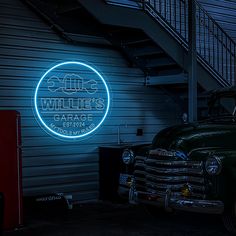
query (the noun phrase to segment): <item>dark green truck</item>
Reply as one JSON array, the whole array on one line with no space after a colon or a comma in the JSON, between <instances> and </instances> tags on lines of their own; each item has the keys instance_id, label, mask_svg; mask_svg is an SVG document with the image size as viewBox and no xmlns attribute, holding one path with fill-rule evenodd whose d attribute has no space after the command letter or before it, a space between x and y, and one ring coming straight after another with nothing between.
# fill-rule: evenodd
<instances>
[{"instance_id":1,"label":"dark green truck","mask_svg":"<svg viewBox=\"0 0 236 236\"><path fill-rule=\"evenodd\" d=\"M236 113L236 88L229 88L213 92L209 100L209 117L202 121L170 127L159 132L154 138L152 144L135 150L130 149L126 149L123 154L123 162L128 166L132 166L132 172L125 172L120 174L120 178L119 193L123 196L128 196L131 203L141 203L147 206L157 206L156 211L159 211L158 207L170 210L181 210L195 212L215 214L222 214L224 223L227 229L231 232L236 233Z\"/></svg>"}]
</instances>

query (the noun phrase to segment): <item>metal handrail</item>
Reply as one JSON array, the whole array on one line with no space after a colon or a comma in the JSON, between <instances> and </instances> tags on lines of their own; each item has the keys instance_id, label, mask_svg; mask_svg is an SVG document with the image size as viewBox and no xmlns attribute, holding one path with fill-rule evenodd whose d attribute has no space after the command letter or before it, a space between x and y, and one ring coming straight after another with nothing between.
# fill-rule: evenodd
<instances>
[{"instance_id":1,"label":"metal handrail","mask_svg":"<svg viewBox=\"0 0 236 236\"><path fill-rule=\"evenodd\" d=\"M224 86L231 85L235 85L236 77L236 44L234 41L220 26L196 0L192 0L196 5L196 43L198 58L198 60L220 80ZM188 0L133 0L134 2L138 2L143 10L151 15L164 26L169 28L169 32L173 34L176 39L188 50L188 17L189 11L188 4ZM118 5L122 5L121 1Z\"/></svg>"}]
</instances>

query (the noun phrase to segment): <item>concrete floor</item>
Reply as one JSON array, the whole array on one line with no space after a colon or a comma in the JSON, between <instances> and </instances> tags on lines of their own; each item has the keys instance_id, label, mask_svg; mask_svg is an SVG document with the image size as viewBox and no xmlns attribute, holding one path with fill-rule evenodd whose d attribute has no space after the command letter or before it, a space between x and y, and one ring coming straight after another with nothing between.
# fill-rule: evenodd
<instances>
[{"instance_id":1,"label":"concrete floor","mask_svg":"<svg viewBox=\"0 0 236 236\"><path fill-rule=\"evenodd\" d=\"M25 222L25 226L21 229L17 231L5 232L3 236L86 236L118 236L122 235L133 236L153 236L159 235L163 236L167 235L174 236L186 235L197 236L205 236L209 235L219 236L228 235L221 221L220 217L216 216L185 213L180 212L169 215L161 215L154 217L148 213L144 207L140 206L131 206L127 204L123 205L119 204L103 203L91 203L76 206L74 209L66 213L61 212L54 214L50 211L39 214L27 215Z\"/></svg>"}]
</instances>

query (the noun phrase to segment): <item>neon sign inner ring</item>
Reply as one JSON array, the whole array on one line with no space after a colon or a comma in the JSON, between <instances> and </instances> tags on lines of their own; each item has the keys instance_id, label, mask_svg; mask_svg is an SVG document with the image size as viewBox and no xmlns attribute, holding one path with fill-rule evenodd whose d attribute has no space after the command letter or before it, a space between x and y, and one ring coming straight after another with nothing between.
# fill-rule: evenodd
<instances>
[{"instance_id":1,"label":"neon sign inner ring","mask_svg":"<svg viewBox=\"0 0 236 236\"><path fill-rule=\"evenodd\" d=\"M49 132L62 138L73 139L80 138L89 135L99 128L104 121L108 113L110 105L110 96L108 87L105 80L99 72L89 65L81 62L73 61L60 63L54 66L44 73L37 85L34 96L34 106L37 117L43 126ZM57 70L67 66L77 66L83 68L88 72L93 74L92 79L82 77L78 74L72 73L57 76L53 73ZM40 90L43 83L45 84L45 80L47 80L46 84L48 85L48 93L54 95L52 98L50 94L48 98L44 96L40 96ZM49 124L42 115L46 113L47 116L50 112L54 114L53 121ZM82 129L73 130L69 125L81 125L81 122L83 127L79 127ZM68 84L75 83L76 81L77 87L72 89L68 89ZM55 94L63 94L68 98L56 97L55 99ZM66 122L66 118L68 120L80 120L80 122ZM86 127L85 121L90 122L90 126ZM53 123L60 123L61 127L58 127ZM79 111L82 105L85 111ZM79 94L83 94L84 98L77 96ZM99 94L103 94L103 98L98 97ZM103 93L99 93L99 89L104 91ZM64 114L61 113L60 109L64 110ZM65 122L58 122L63 119ZM96 116L92 117L95 112ZM98 82L94 78L95 76Z\"/></svg>"}]
</instances>

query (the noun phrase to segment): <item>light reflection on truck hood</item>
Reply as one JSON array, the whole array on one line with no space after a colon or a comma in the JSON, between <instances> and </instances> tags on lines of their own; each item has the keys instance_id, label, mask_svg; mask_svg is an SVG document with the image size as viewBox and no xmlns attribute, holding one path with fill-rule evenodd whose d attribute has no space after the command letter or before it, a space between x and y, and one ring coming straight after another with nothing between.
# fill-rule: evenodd
<instances>
[{"instance_id":1,"label":"light reflection on truck hood","mask_svg":"<svg viewBox=\"0 0 236 236\"><path fill-rule=\"evenodd\" d=\"M163 130L159 132L153 140L153 148L161 148L169 150L181 150L188 153L193 149L199 148L216 147L227 148L231 148L236 149L236 139L235 141L236 133L236 124L232 123L228 124L216 123L200 123L195 123L170 127Z\"/></svg>"}]
</instances>

